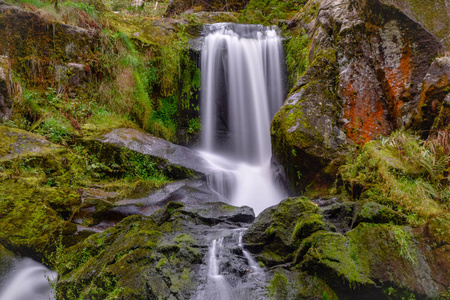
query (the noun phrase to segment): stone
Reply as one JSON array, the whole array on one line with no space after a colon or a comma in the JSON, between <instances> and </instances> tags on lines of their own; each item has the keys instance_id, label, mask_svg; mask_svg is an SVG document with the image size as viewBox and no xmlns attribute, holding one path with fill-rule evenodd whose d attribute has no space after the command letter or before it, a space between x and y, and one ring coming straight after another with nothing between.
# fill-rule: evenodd
<instances>
[{"instance_id":1,"label":"stone","mask_svg":"<svg viewBox=\"0 0 450 300\"><path fill-rule=\"evenodd\" d=\"M314 5L315 1L305 7L312 12L303 11L298 14L294 23L302 33L305 28L311 39L309 46L311 66L290 92L285 103L275 117L272 126L272 140L274 156L284 167L288 176L291 189L298 194L307 186L315 188L330 186L339 165L343 162L342 158L350 145L363 144L381 135L386 135L410 122L419 102L421 84L431 62L443 50L439 40L423 27L403 13L400 9L377 0L352 1L348 0L326 0L320 2L320 6Z\"/></svg>"},{"instance_id":2,"label":"stone","mask_svg":"<svg viewBox=\"0 0 450 300\"><path fill-rule=\"evenodd\" d=\"M117 128L108 133L93 139L88 139L84 141L88 148L97 153L101 157L109 161L117 161L120 166L122 163L121 152L125 149L146 156L156 164L156 168L162 171L169 176L176 179L191 178L204 178L208 171L206 162L188 148L176 145L147 133L131 128Z\"/></svg>"}]
</instances>

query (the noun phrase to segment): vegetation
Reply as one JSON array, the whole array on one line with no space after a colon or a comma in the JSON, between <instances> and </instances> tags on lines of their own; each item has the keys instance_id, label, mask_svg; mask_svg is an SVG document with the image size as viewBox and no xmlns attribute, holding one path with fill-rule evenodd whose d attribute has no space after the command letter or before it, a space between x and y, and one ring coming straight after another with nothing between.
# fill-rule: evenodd
<instances>
[{"instance_id":1,"label":"vegetation","mask_svg":"<svg viewBox=\"0 0 450 300\"><path fill-rule=\"evenodd\" d=\"M448 144L449 140L449 133L445 131L440 131L429 137L426 141L422 141L419 137L402 130L394 132L390 137L383 137L378 140L367 143L362 149L360 153L354 153L350 155L346 164L340 168L340 187L349 194L350 198L357 200L372 201L387 205L400 212L426 219L450 207L449 190L449 176L448 171L450 160Z\"/></svg>"}]
</instances>

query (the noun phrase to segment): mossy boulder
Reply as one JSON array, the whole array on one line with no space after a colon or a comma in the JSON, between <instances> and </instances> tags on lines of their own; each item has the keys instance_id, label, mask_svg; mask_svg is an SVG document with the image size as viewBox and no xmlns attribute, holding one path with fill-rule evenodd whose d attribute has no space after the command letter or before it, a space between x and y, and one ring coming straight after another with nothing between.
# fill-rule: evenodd
<instances>
[{"instance_id":1,"label":"mossy boulder","mask_svg":"<svg viewBox=\"0 0 450 300\"><path fill-rule=\"evenodd\" d=\"M450 213L442 213L433 218L429 220L425 228L426 232L432 241L434 246L450 245Z\"/></svg>"},{"instance_id":2,"label":"mossy boulder","mask_svg":"<svg viewBox=\"0 0 450 300\"><path fill-rule=\"evenodd\" d=\"M270 271L269 276L270 276L267 287L269 298L270 300L287 299L301 299L322 300L324 299L335 300L339 299L332 289L321 279L316 276L312 276L297 269L287 270L283 268L277 268Z\"/></svg>"},{"instance_id":3,"label":"mossy boulder","mask_svg":"<svg viewBox=\"0 0 450 300\"><path fill-rule=\"evenodd\" d=\"M244 235L244 240L248 249L267 265L273 265L291 261L293 253L303 238L318 230L330 229L330 227L322 218L318 213L320 209L313 203L309 199L301 197L302 198L289 198L283 201L279 205L267 209L260 214Z\"/></svg>"},{"instance_id":4,"label":"mossy boulder","mask_svg":"<svg viewBox=\"0 0 450 300\"><path fill-rule=\"evenodd\" d=\"M291 190L297 193L312 183L319 188L330 184L334 179L337 165L342 157L347 143L345 134L339 127L339 114L341 105L334 89L337 74L336 63L336 52L332 49L327 49L318 54L305 74L298 82L284 104L275 116L272 122L271 132L273 153L277 161L283 165L288 178Z\"/></svg>"},{"instance_id":5,"label":"mossy boulder","mask_svg":"<svg viewBox=\"0 0 450 300\"><path fill-rule=\"evenodd\" d=\"M367 202L362 204L355 218L354 225L355 226L362 222L371 223L392 223L398 225L405 225L407 222L407 216L392 209L384 205L372 202Z\"/></svg>"}]
</instances>

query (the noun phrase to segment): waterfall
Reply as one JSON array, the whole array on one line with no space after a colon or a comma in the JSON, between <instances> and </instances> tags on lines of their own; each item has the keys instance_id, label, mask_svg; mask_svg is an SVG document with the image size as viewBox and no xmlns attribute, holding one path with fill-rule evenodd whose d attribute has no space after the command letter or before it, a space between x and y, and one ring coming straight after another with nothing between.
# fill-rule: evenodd
<instances>
[{"instance_id":1,"label":"waterfall","mask_svg":"<svg viewBox=\"0 0 450 300\"><path fill-rule=\"evenodd\" d=\"M200 155L208 162L211 171L207 179L210 187L234 205L239 206L247 205L253 208L256 214L268 207L276 204L285 197L282 191L275 183L271 167L271 155L270 126L273 116L281 106L285 98L284 75L284 55L281 40L274 28L257 25L248 25L223 23L211 25L205 29L205 38L201 55L202 90L201 95L201 104L202 130ZM243 228L236 233L213 239L209 248L207 267L207 284L196 299L221 299L226 300L265 299L265 276L264 272L249 252L245 250L242 240ZM235 275L229 266L238 261L245 271Z\"/></svg>"},{"instance_id":2,"label":"waterfall","mask_svg":"<svg viewBox=\"0 0 450 300\"><path fill-rule=\"evenodd\" d=\"M0 286L0 300L45 300L54 299L53 292L50 282L56 279L56 273L48 269L44 266L29 258L24 258L19 261L15 267L13 267L10 273L5 275Z\"/></svg>"},{"instance_id":3,"label":"waterfall","mask_svg":"<svg viewBox=\"0 0 450 300\"><path fill-rule=\"evenodd\" d=\"M201 102L202 131L201 142L201 154L209 163L212 171L208 178L208 182L212 189L229 199L232 204L238 206L246 205L252 207L257 214L267 207L277 204L285 196L274 182L270 166L271 156L270 126L273 116L282 105L285 94L283 65L284 55L281 40L274 28L257 25L250 25L221 23L208 26L201 56L202 85Z\"/></svg>"}]
</instances>

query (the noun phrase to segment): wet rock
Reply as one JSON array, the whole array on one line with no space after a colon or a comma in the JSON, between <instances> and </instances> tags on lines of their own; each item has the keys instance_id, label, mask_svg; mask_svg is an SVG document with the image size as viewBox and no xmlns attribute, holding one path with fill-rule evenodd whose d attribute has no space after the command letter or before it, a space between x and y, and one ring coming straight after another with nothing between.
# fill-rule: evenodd
<instances>
[{"instance_id":1,"label":"wet rock","mask_svg":"<svg viewBox=\"0 0 450 300\"><path fill-rule=\"evenodd\" d=\"M199 286L205 285L207 270L204 264L207 260L208 248L214 238L230 234L240 227L241 217L235 222L236 216L245 216L245 220L254 214L247 208L234 208L222 203L214 203L206 207L195 207L177 202L169 202L166 206L149 217L143 216L131 216L124 219L117 225L100 233L92 235L84 241L66 250L62 258L68 260L61 264L61 271L57 286L62 298L72 295L88 297L98 296L103 298L113 295L121 299L194 299ZM233 266L229 265L229 272L242 268L237 260L229 260L237 263ZM241 252L241 261L245 263ZM100 291L98 286L104 286Z\"/></svg>"},{"instance_id":2,"label":"wet rock","mask_svg":"<svg viewBox=\"0 0 450 300\"><path fill-rule=\"evenodd\" d=\"M422 129L428 134L430 129L445 128L450 120L450 104L446 100L450 93L450 57L441 57L434 60L427 72L422 84L422 88L420 96L420 100L417 107L417 113L411 125L417 129Z\"/></svg>"},{"instance_id":3,"label":"wet rock","mask_svg":"<svg viewBox=\"0 0 450 300\"><path fill-rule=\"evenodd\" d=\"M206 163L190 149L173 144L165 140L135 129L127 128L119 128L97 138L85 140L84 142L90 150L96 153L109 164L116 162L118 166L125 163L123 156L124 151L129 151L143 155L153 162L158 170L162 170L162 172L172 178L178 179L189 178L204 178L207 172Z\"/></svg>"},{"instance_id":4,"label":"wet rock","mask_svg":"<svg viewBox=\"0 0 450 300\"><path fill-rule=\"evenodd\" d=\"M83 203L79 210L74 216L73 221L78 224L83 224L88 227L79 228L81 230L102 231L115 225L126 217L134 215L140 215L149 216L161 209L170 202L177 202L186 205L184 212L187 214L192 213L197 218L201 219L204 223L211 224L224 222L239 223L251 223L254 219L254 213L252 209L248 207L238 209L225 203L216 203L226 200L214 192L207 186L206 182L201 180L195 181L187 179L170 183L161 187L152 189L142 195L131 195L125 199L117 200L118 194L97 189L84 189L82 196Z\"/></svg>"},{"instance_id":5,"label":"wet rock","mask_svg":"<svg viewBox=\"0 0 450 300\"><path fill-rule=\"evenodd\" d=\"M16 257L11 252L7 250L0 244L0 287L5 280L4 276L8 274L12 267L13 269L14 264L16 261Z\"/></svg>"}]
</instances>

